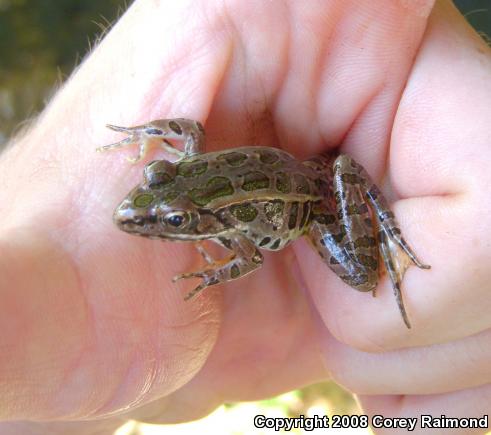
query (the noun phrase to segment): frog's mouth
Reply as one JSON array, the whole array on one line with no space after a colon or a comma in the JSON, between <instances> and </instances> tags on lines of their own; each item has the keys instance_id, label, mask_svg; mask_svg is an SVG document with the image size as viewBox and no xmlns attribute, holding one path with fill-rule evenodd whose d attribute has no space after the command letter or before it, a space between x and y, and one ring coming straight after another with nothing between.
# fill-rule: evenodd
<instances>
[{"instance_id":1,"label":"frog's mouth","mask_svg":"<svg viewBox=\"0 0 491 435\"><path fill-rule=\"evenodd\" d=\"M115 216L114 220L118 228L128 233L131 233L149 237L153 233L155 232L155 228L157 224L157 220L156 216L136 216L132 218L121 218Z\"/></svg>"}]
</instances>

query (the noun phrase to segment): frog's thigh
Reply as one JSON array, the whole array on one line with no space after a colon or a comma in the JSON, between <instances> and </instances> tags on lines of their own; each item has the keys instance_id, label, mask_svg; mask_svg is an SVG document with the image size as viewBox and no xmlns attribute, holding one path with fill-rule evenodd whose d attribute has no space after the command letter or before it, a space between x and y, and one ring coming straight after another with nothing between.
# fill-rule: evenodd
<instances>
[{"instance_id":1,"label":"frog's thigh","mask_svg":"<svg viewBox=\"0 0 491 435\"><path fill-rule=\"evenodd\" d=\"M330 213L327 206L322 210L315 212L310 227L308 236L327 265L347 284L360 291L375 291L378 279L378 252L371 225L370 214L357 201L360 195L356 186L343 186L337 195L338 198L345 198L337 202L337 215ZM348 208L350 201L356 201L351 204L359 204L356 208L358 212L354 213L355 207Z\"/></svg>"}]
</instances>

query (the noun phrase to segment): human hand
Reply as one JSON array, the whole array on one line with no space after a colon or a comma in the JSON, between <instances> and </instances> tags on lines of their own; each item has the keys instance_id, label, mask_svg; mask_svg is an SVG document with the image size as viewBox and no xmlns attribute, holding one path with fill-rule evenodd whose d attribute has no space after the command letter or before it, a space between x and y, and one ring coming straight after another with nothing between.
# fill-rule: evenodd
<instances>
[{"instance_id":1,"label":"human hand","mask_svg":"<svg viewBox=\"0 0 491 435\"><path fill-rule=\"evenodd\" d=\"M0 266L4 356L0 370L4 380L3 419L76 420L122 413L145 421L174 422L200 417L224 401L257 399L330 377L360 394L365 411L404 416L424 410L437 415L442 408L450 415L484 414L490 406L488 357L490 297L486 261L489 257L487 145L489 141L489 51L445 1L434 9L419 53L431 1L420 1L417 6L388 1L375 7L373 2L256 2L202 3L181 1L171 5L137 2L60 92L36 124L1 157L3 212ZM266 254L263 269L241 280L208 290L189 303L182 300L187 291L169 281L178 272L195 269L200 259L190 244L163 244L126 235L111 225L113 207L141 178L142 166L130 166L122 154L97 155L93 148L118 138L103 127L106 122L128 125L177 116L206 121L208 150L251 144L280 146L300 158L340 144L377 179L389 175L396 202L394 207L404 233L421 258L433 266L432 272L409 269L402 286L413 329L406 331L385 278L375 299L354 291L341 282L301 240L280 254ZM125 417L120 416L93 425L119 425Z\"/></svg>"}]
</instances>

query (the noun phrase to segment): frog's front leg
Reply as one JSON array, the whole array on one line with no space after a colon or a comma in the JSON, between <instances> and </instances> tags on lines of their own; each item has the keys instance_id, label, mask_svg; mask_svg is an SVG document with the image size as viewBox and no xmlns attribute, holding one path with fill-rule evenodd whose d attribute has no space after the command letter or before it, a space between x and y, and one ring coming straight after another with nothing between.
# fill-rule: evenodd
<instances>
[{"instance_id":1,"label":"frog's front leg","mask_svg":"<svg viewBox=\"0 0 491 435\"><path fill-rule=\"evenodd\" d=\"M202 278L202 282L194 289L185 296L186 301L207 287L239 278L247 274L260 267L263 261L263 256L252 242L239 232L232 232L220 238L219 243L234 253L230 256L221 260L213 261L211 257L201 246L198 250L208 264L205 269L194 272L183 273L173 278L174 282L180 279L187 278Z\"/></svg>"},{"instance_id":2,"label":"frog's front leg","mask_svg":"<svg viewBox=\"0 0 491 435\"><path fill-rule=\"evenodd\" d=\"M118 142L97 148L100 152L138 144L139 148L138 156L128 159L135 164L144 157L152 145L157 145L162 147L167 151L178 156L180 158L204 152L205 142L204 128L198 121L182 118L175 119L169 119L155 120L143 125L132 127L122 127L108 124L107 127L115 131L126 133L128 137ZM177 150L169 141L169 139L183 141L184 143L184 151Z\"/></svg>"}]
</instances>

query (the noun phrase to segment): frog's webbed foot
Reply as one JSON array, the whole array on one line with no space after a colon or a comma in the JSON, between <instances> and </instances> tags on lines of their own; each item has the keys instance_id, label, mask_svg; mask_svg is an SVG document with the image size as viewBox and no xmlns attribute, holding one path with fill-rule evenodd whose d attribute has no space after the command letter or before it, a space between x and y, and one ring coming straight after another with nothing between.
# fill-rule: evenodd
<instances>
[{"instance_id":1,"label":"frog's webbed foot","mask_svg":"<svg viewBox=\"0 0 491 435\"><path fill-rule=\"evenodd\" d=\"M422 269L429 269L432 267L421 262L417 257L402 235L394 214L390 209L384 197L375 184L371 185L367 192L367 196L373 208L376 219L377 235L381 256L383 260L391 282L399 309L407 327L410 328L410 323L403 302L401 290L401 284L407 268L413 264Z\"/></svg>"},{"instance_id":2,"label":"frog's webbed foot","mask_svg":"<svg viewBox=\"0 0 491 435\"><path fill-rule=\"evenodd\" d=\"M99 152L121 148L137 144L138 146L138 155L134 158L128 158L133 164L144 158L151 146L160 146L170 153L178 156L179 160L189 155L200 153L204 151L204 130L201 124L197 121L181 118L177 119L171 119L155 120L143 125L132 127L124 127L107 124L107 127L114 131L126 133L128 137L118 142L97 148ZM184 151L180 151L173 146L169 139L183 141L184 143Z\"/></svg>"},{"instance_id":3,"label":"frog's webbed foot","mask_svg":"<svg viewBox=\"0 0 491 435\"><path fill-rule=\"evenodd\" d=\"M223 259L214 261L210 255L205 250L201 244L196 245L198 250L208 264L206 269L193 272L189 272L178 275L173 278L173 283L180 279L195 278L202 278L202 282L195 288L186 295L184 299L188 300L207 287L239 278L249 273L258 268L262 265L263 258L260 252L256 248L254 244L242 235L238 234L226 239L226 243L221 243L235 253Z\"/></svg>"}]
</instances>

